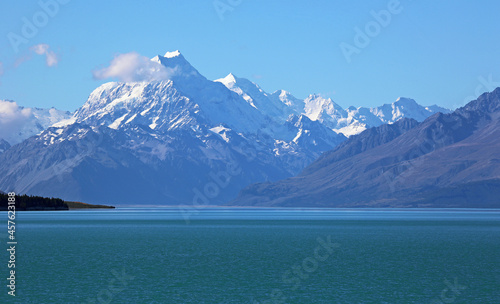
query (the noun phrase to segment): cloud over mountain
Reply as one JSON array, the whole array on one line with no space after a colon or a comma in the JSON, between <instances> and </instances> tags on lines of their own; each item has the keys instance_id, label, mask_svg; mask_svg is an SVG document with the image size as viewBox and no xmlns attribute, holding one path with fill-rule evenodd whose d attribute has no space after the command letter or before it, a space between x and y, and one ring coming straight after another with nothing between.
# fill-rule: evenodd
<instances>
[{"instance_id":1,"label":"cloud over mountain","mask_svg":"<svg viewBox=\"0 0 500 304\"><path fill-rule=\"evenodd\" d=\"M33 115L31 109L19 107L16 102L8 101L4 100L0 100L0 138L9 138L13 134L19 133L27 122L29 118Z\"/></svg>"},{"instance_id":2,"label":"cloud over mountain","mask_svg":"<svg viewBox=\"0 0 500 304\"><path fill-rule=\"evenodd\" d=\"M37 134L53 124L71 117L72 113L55 109L26 108L18 105L16 102L7 100L0 100L0 140L4 140L13 145L18 143L32 136Z\"/></svg>"},{"instance_id":3,"label":"cloud over mountain","mask_svg":"<svg viewBox=\"0 0 500 304\"><path fill-rule=\"evenodd\" d=\"M109 66L104 68L93 71L93 77L100 80L110 78L116 78L123 82L157 81L168 80L175 71L174 69L170 69L150 59L135 52L129 52L131 53L119 54L110 62Z\"/></svg>"}]
</instances>

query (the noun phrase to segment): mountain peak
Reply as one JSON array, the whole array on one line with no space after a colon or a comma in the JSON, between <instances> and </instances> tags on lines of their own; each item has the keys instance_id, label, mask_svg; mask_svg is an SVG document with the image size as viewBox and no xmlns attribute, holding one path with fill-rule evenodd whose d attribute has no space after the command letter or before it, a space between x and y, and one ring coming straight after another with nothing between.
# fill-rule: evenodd
<instances>
[{"instance_id":1,"label":"mountain peak","mask_svg":"<svg viewBox=\"0 0 500 304\"><path fill-rule=\"evenodd\" d=\"M343 109L330 98L328 97L324 97L323 95L319 94L311 94L303 101L307 104L317 104L323 107L331 107L339 109L337 110L341 110Z\"/></svg>"},{"instance_id":2,"label":"mountain peak","mask_svg":"<svg viewBox=\"0 0 500 304\"><path fill-rule=\"evenodd\" d=\"M216 82L220 82L227 86L227 85L231 84L235 84L238 78L232 73L229 73L226 77L219 79L215 80Z\"/></svg>"},{"instance_id":3,"label":"mountain peak","mask_svg":"<svg viewBox=\"0 0 500 304\"><path fill-rule=\"evenodd\" d=\"M398 97L395 102L397 104L417 104L417 103L414 99L403 97Z\"/></svg>"},{"instance_id":4,"label":"mountain peak","mask_svg":"<svg viewBox=\"0 0 500 304\"><path fill-rule=\"evenodd\" d=\"M162 56L166 58L183 57L179 50L175 50L177 51L170 52L166 52L164 56Z\"/></svg>"},{"instance_id":5,"label":"mountain peak","mask_svg":"<svg viewBox=\"0 0 500 304\"><path fill-rule=\"evenodd\" d=\"M278 93L279 97L285 98L286 97L290 95L292 95L287 91L283 90L279 90L274 93Z\"/></svg>"},{"instance_id":6,"label":"mountain peak","mask_svg":"<svg viewBox=\"0 0 500 304\"><path fill-rule=\"evenodd\" d=\"M155 61L167 67L173 64L175 64L190 65L190 64L180 52L181 51L175 50L177 51L170 52L166 52L164 56L158 55L150 60Z\"/></svg>"},{"instance_id":7,"label":"mountain peak","mask_svg":"<svg viewBox=\"0 0 500 304\"><path fill-rule=\"evenodd\" d=\"M295 97L289 92L285 90L279 89L281 90L277 90L273 93L271 95L276 97L280 99L283 102L288 105L291 105L291 101L294 101L296 104L299 99L298 99ZM299 103L298 101L299 104L304 102L301 99Z\"/></svg>"},{"instance_id":8,"label":"mountain peak","mask_svg":"<svg viewBox=\"0 0 500 304\"><path fill-rule=\"evenodd\" d=\"M463 107L458 109L460 111L484 111L489 113L498 112L500 109L500 87L497 87L496 89L490 92L486 92L481 95L475 100L470 102Z\"/></svg>"},{"instance_id":9,"label":"mountain peak","mask_svg":"<svg viewBox=\"0 0 500 304\"><path fill-rule=\"evenodd\" d=\"M181 78L190 78L195 77L200 78L204 78L185 58L177 49L176 51L172 52L167 52L164 56L158 55L151 59L151 60L160 64L169 69L169 73L172 74L170 78L179 80Z\"/></svg>"},{"instance_id":10,"label":"mountain peak","mask_svg":"<svg viewBox=\"0 0 500 304\"><path fill-rule=\"evenodd\" d=\"M324 98L320 95L320 94L315 93L311 94L306 98L310 100L319 99L317 98L326 99Z\"/></svg>"},{"instance_id":11,"label":"mountain peak","mask_svg":"<svg viewBox=\"0 0 500 304\"><path fill-rule=\"evenodd\" d=\"M235 86L238 79L233 73L229 73L226 77L214 80L214 82L219 82L231 90L231 88Z\"/></svg>"},{"instance_id":12,"label":"mountain peak","mask_svg":"<svg viewBox=\"0 0 500 304\"><path fill-rule=\"evenodd\" d=\"M451 114L437 114L420 123L412 119L404 118L392 123L369 129L349 139L330 152L327 152L312 164L304 169L298 177L272 183L254 184L242 190L235 204L242 205L256 204L260 206L285 207L415 207L434 207L487 208L498 207L498 198L500 194L498 175L500 171L498 138L500 131L500 88L490 93L486 93ZM379 116L387 122L387 115L396 115L391 120L401 117L396 111L383 112L388 106L379 107ZM397 102L414 101L400 98ZM425 111L415 112L419 115Z\"/></svg>"}]
</instances>

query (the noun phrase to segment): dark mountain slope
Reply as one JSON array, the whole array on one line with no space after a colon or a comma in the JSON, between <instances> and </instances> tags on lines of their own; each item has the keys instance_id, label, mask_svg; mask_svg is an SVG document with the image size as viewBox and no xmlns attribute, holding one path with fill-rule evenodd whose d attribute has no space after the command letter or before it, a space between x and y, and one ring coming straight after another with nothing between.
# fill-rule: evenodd
<instances>
[{"instance_id":1,"label":"dark mountain slope","mask_svg":"<svg viewBox=\"0 0 500 304\"><path fill-rule=\"evenodd\" d=\"M239 205L353 207L371 206L376 207L500 207L500 87L494 91L483 94L476 100L450 114L435 114L417 126L411 129L411 121L403 121L398 125L374 128L352 137L334 150L325 154L309 166L298 176L274 183L254 184L244 189L233 203ZM407 128L400 125L408 122Z\"/></svg>"}]
</instances>

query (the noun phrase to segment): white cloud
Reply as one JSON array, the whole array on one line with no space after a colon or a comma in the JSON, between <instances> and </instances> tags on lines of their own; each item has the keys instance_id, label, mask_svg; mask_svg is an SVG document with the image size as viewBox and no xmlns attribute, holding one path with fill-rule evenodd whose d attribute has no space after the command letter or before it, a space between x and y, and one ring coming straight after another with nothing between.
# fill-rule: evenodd
<instances>
[{"instance_id":1,"label":"white cloud","mask_svg":"<svg viewBox=\"0 0 500 304\"><path fill-rule=\"evenodd\" d=\"M46 59L46 62L47 66L51 67L57 65L59 61L59 56L54 52L50 50L50 46L47 44L40 44L29 47L31 48L29 49L39 55L45 55Z\"/></svg>"},{"instance_id":2,"label":"white cloud","mask_svg":"<svg viewBox=\"0 0 500 304\"><path fill-rule=\"evenodd\" d=\"M117 55L110 63L108 67L93 71L93 77L100 80L110 78L116 78L124 82L155 81L166 80L170 78L175 71L160 64L160 63L153 61L146 57L134 52L123 54Z\"/></svg>"},{"instance_id":3,"label":"white cloud","mask_svg":"<svg viewBox=\"0 0 500 304\"><path fill-rule=\"evenodd\" d=\"M22 131L23 127L29 122L33 115L32 110L28 108L23 108L18 106L16 102L3 100L0 100L0 138L5 139L11 143L13 138Z\"/></svg>"}]
</instances>

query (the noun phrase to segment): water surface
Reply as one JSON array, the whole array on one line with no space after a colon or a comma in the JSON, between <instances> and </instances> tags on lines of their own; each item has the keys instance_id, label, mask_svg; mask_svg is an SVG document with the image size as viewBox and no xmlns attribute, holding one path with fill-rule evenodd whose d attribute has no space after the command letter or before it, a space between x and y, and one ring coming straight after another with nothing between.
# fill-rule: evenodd
<instances>
[{"instance_id":1,"label":"water surface","mask_svg":"<svg viewBox=\"0 0 500 304\"><path fill-rule=\"evenodd\" d=\"M500 303L500 212L492 210L447 210L307 209L211 208L184 210L174 208L154 209L127 208L112 210L41 212L17 212L17 301L6 296L6 287L0 299L4 303L287 303L447 303ZM6 277L8 256L4 250L2 268ZM330 238L335 247L320 246ZM0 232L4 244L6 234ZM6 213L2 211L1 216L6 220Z\"/></svg>"}]
</instances>

